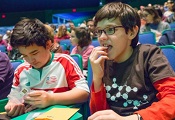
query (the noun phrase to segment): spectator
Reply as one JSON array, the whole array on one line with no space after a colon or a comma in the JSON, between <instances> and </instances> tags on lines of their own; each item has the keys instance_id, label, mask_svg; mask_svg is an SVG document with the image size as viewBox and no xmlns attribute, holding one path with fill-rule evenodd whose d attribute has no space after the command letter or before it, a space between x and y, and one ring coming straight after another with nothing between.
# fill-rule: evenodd
<instances>
[{"instance_id":1,"label":"spectator","mask_svg":"<svg viewBox=\"0 0 175 120\"><path fill-rule=\"evenodd\" d=\"M78 54L82 55L83 61L83 68L86 69L87 69L88 61L89 56L91 52L94 47L94 46L91 45L91 40L92 42L91 38L90 31L89 31L84 28L82 28L78 27L80 28L75 28L71 31L71 35L70 39L73 46L75 46L72 50L71 54Z\"/></svg>"},{"instance_id":2,"label":"spectator","mask_svg":"<svg viewBox=\"0 0 175 120\"><path fill-rule=\"evenodd\" d=\"M175 22L175 3L172 7L172 10L173 14L172 14L165 19L166 22L170 23L170 24Z\"/></svg>"},{"instance_id":3,"label":"spectator","mask_svg":"<svg viewBox=\"0 0 175 120\"><path fill-rule=\"evenodd\" d=\"M92 39L97 39L97 36L95 32L94 22L93 19L88 19L87 22L87 26L88 28L91 33Z\"/></svg>"},{"instance_id":4,"label":"spectator","mask_svg":"<svg viewBox=\"0 0 175 120\"><path fill-rule=\"evenodd\" d=\"M69 55L58 53L51 53L50 49L52 42L50 39L50 35L48 30L42 22L37 19L23 19L16 24L14 28L12 33L10 42L13 47L18 49L24 58L25 62L20 65L15 71L15 73L12 88L10 93L8 96L9 100L5 108L8 116L14 117L37 108L44 108L52 105L59 104L67 105L85 102L88 98L89 93L89 89L87 83L84 76L79 67L76 63Z\"/></svg>"},{"instance_id":5,"label":"spectator","mask_svg":"<svg viewBox=\"0 0 175 120\"><path fill-rule=\"evenodd\" d=\"M113 2L103 6L100 10L96 13L94 22L97 29L98 36L98 40L101 46L94 48L89 58L91 63L93 74L93 82L91 88L90 108L92 115L87 119L90 120L106 119L115 120L172 120L175 116L175 101L175 74L169 63L167 59L162 52L160 48L154 45L146 44L141 44L137 45L140 25L140 19L138 13L130 6L126 4L119 2Z\"/></svg>"},{"instance_id":6,"label":"spectator","mask_svg":"<svg viewBox=\"0 0 175 120\"><path fill-rule=\"evenodd\" d=\"M56 33L56 26L54 24L50 24L50 27L52 27L54 31L54 36Z\"/></svg>"},{"instance_id":7,"label":"spectator","mask_svg":"<svg viewBox=\"0 0 175 120\"><path fill-rule=\"evenodd\" d=\"M46 28L47 28L50 35L50 39L53 44L52 43L51 50L49 51L56 53L62 53L63 52L62 48L58 42L57 43L55 39L54 41L54 29L50 26L45 24Z\"/></svg>"},{"instance_id":8,"label":"spectator","mask_svg":"<svg viewBox=\"0 0 175 120\"><path fill-rule=\"evenodd\" d=\"M12 66L8 57L5 53L0 52L0 99L4 99L8 97L7 96L10 92L13 80L14 75L14 71Z\"/></svg>"},{"instance_id":9,"label":"spectator","mask_svg":"<svg viewBox=\"0 0 175 120\"><path fill-rule=\"evenodd\" d=\"M67 27L64 25L60 25L62 26L59 26L57 34L56 34L54 39L58 42L61 40L68 39L70 38L69 32L67 31Z\"/></svg>"},{"instance_id":10,"label":"spectator","mask_svg":"<svg viewBox=\"0 0 175 120\"><path fill-rule=\"evenodd\" d=\"M4 34L2 39L8 41L10 37L11 33L11 32L12 31L8 30L7 29L6 34Z\"/></svg>"},{"instance_id":11,"label":"spectator","mask_svg":"<svg viewBox=\"0 0 175 120\"><path fill-rule=\"evenodd\" d=\"M174 0L167 0L167 4L168 10L164 12L164 16L165 18L171 16L173 13L172 8L174 4Z\"/></svg>"},{"instance_id":12,"label":"spectator","mask_svg":"<svg viewBox=\"0 0 175 120\"><path fill-rule=\"evenodd\" d=\"M151 31L155 33L156 35L157 41L161 36L163 34L161 34L164 30L169 29L170 29L170 25L166 22L163 22L157 11L152 7L145 7L143 11L143 17L145 18L146 22L146 24L142 26L141 25L140 32L140 33L147 32Z\"/></svg>"},{"instance_id":13,"label":"spectator","mask_svg":"<svg viewBox=\"0 0 175 120\"><path fill-rule=\"evenodd\" d=\"M171 45L175 45L175 30L170 30L172 31L168 31L163 34L160 38L158 42L155 44L158 46L162 46Z\"/></svg>"},{"instance_id":14,"label":"spectator","mask_svg":"<svg viewBox=\"0 0 175 120\"><path fill-rule=\"evenodd\" d=\"M69 27L69 31L70 33L72 29L75 28L75 24L70 20L68 21Z\"/></svg>"}]
</instances>

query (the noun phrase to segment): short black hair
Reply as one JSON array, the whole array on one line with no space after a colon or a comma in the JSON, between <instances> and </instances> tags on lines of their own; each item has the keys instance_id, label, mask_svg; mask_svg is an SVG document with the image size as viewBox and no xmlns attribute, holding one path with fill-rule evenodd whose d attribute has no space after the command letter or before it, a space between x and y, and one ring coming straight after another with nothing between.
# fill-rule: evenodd
<instances>
[{"instance_id":1,"label":"short black hair","mask_svg":"<svg viewBox=\"0 0 175 120\"><path fill-rule=\"evenodd\" d=\"M12 47L16 47L16 48L20 46L25 46L25 47L29 46L33 44L35 44L39 46L44 46L42 47L46 48L46 42L51 39L48 38L50 38L49 33L46 27L45 26L40 20L36 19L30 19L26 18L28 19L23 19L16 24L14 28L10 39L10 43Z\"/></svg>"},{"instance_id":2,"label":"short black hair","mask_svg":"<svg viewBox=\"0 0 175 120\"><path fill-rule=\"evenodd\" d=\"M133 40L132 39L131 45L132 47L136 47L139 38L138 37L139 32L141 23L139 14L138 14L136 10L129 5L124 3L118 2L112 2L110 3L109 3L105 5L99 10L97 12L95 15L94 24L96 26L98 22L106 18L109 19L113 18L117 19L117 17L120 21L122 25L125 30L125 31L127 34L130 29L132 31L134 27L138 26L139 29L137 34Z\"/></svg>"}]
</instances>

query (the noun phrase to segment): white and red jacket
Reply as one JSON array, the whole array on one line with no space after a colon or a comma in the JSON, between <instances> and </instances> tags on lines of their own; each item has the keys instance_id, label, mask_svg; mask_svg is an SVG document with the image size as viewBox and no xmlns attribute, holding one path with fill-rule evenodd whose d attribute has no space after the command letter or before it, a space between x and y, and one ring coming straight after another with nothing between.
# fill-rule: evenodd
<instances>
[{"instance_id":1,"label":"white and red jacket","mask_svg":"<svg viewBox=\"0 0 175 120\"><path fill-rule=\"evenodd\" d=\"M36 69L32 67L29 63L25 62L23 64L19 65L17 69L15 70L15 74L14 76L12 89L10 95L15 96L14 94L12 95L13 91L16 90L19 92L21 91L23 87L28 87L33 90L42 90L55 93L68 91L74 88L74 87L85 90L85 91L89 92L89 89L87 83L83 74L77 63L68 55L64 54L56 53L54 54L52 54L52 58L46 66L41 69Z\"/></svg>"}]
</instances>

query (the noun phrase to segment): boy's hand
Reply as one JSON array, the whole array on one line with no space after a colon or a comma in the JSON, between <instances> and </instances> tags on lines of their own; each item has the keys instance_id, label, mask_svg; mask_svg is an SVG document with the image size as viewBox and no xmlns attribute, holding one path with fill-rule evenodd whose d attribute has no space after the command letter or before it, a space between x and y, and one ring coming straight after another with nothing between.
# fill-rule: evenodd
<instances>
[{"instance_id":1,"label":"boy's hand","mask_svg":"<svg viewBox=\"0 0 175 120\"><path fill-rule=\"evenodd\" d=\"M50 98L51 100L51 96L50 93L46 92L47 91L43 91L37 90L39 91L33 91L27 94L24 98L24 102L30 105L31 105L28 109L28 111L26 108L26 112L27 112L33 109L38 108L44 108L49 106L50 104L51 106Z\"/></svg>"},{"instance_id":2,"label":"boy's hand","mask_svg":"<svg viewBox=\"0 0 175 120\"><path fill-rule=\"evenodd\" d=\"M96 112L94 114L89 117L88 116L88 120L138 120L138 116L135 114L127 116L123 116L125 117L119 115L119 114L116 113L112 110L104 110Z\"/></svg>"},{"instance_id":3,"label":"boy's hand","mask_svg":"<svg viewBox=\"0 0 175 120\"><path fill-rule=\"evenodd\" d=\"M114 111L110 110L102 110L104 111L99 111L95 113L88 118L88 120L123 120L125 119L121 116L115 113Z\"/></svg>"},{"instance_id":4,"label":"boy's hand","mask_svg":"<svg viewBox=\"0 0 175 120\"><path fill-rule=\"evenodd\" d=\"M28 104L26 104L25 109L25 113L29 112L35 109L37 108L34 106L32 106Z\"/></svg>"},{"instance_id":5,"label":"boy's hand","mask_svg":"<svg viewBox=\"0 0 175 120\"><path fill-rule=\"evenodd\" d=\"M5 107L5 110L8 116L13 117L18 116L24 113L25 109L25 108L24 104L20 103L16 103L12 102L9 101Z\"/></svg>"},{"instance_id":6,"label":"boy's hand","mask_svg":"<svg viewBox=\"0 0 175 120\"><path fill-rule=\"evenodd\" d=\"M91 63L93 74L93 78L94 86L95 90L97 87L97 89L101 86L102 80L103 75L104 77L104 61L107 59L109 59L107 55L107 52L106 52L108 48L103 46L98 46L100 47L97 47L93 49L89 58Z\"/></svg>"}]
</instances>

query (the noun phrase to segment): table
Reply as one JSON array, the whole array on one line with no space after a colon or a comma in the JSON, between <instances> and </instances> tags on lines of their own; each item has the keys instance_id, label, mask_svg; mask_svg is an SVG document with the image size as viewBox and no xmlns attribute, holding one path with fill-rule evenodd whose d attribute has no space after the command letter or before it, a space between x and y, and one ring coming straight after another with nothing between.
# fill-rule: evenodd
<instances>
[{"instance_id":1,"label":"table","mask_svg":"<svg viewBox=\"0 0 175 120\"><path fill-rule=\"evenodd\" d=\"M10 120L33 120L32 117L34 114L46 112L51 109L54 108L72 108L68 106L58 105L53 105L55 106L51 106L43 109L37 109L32 111L28 113L26 113L17 117L16 117ZM68 120L83 120L83 116L79 113L77 112Z\"/></svg>"}]
</instances>

